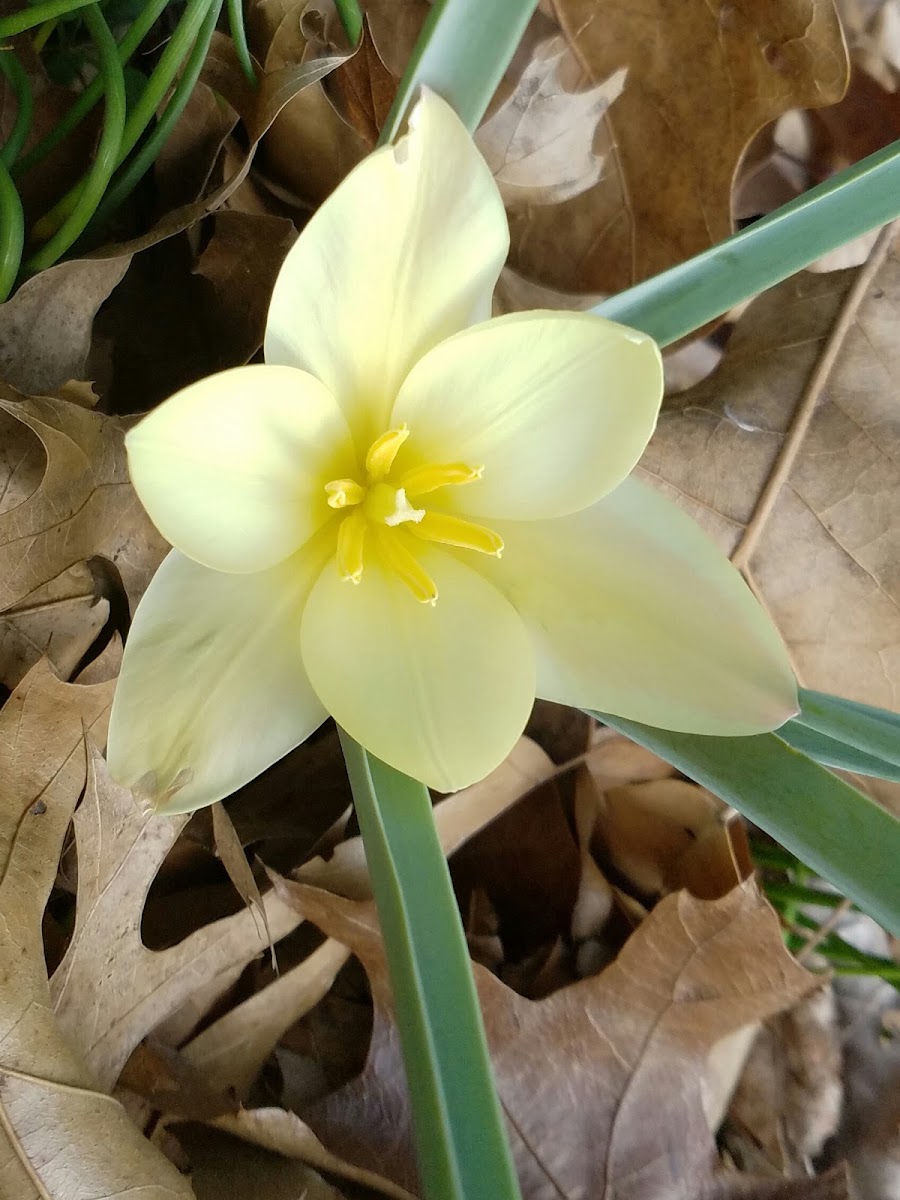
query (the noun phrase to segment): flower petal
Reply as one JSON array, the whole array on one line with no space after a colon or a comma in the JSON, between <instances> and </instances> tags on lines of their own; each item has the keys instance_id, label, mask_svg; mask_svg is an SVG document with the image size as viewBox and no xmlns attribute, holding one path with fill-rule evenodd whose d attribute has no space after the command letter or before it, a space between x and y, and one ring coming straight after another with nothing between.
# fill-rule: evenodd
<instances>
[{"instance_id":1,"label":"flower petal","mask_svg":"<svg viewBox=\"0 0 900 1200\"><path fill-rule=\"evenodd\" d=\"M112 776L152 801L159 812L189 812L230 794L300 743L325 719L326 713L311 688L301 661L299 634L302 606L324 558L310 547L269 571L248 575L221 574L207 570L174 550L166 557L139 606L129 636L112 709L108 743L108 760Z\"/></svg>"},{"instance_id":2,"label":"flower petal","mask_svg":"<svg viewBox=\"0 0 900 1200\"><path fill-rule=\"evenodd\" d=\"M401 389L390 424L407 423L411 436L397 463L458 462L485 467L483 477L461 488L447 489L438 500L457 511L486 518L539 519L561 516L588 506L617 486L634 467L654 430L663 390L662 360L656 344L645 335L592 315L543 311L511 314L471 328L440 344L415 365Z\"/></svg>"},{"instance_id":3,"label":"flower petal","mask_svg":"<svg viewBox=\"0 0 900 1200\"><path fill-rule=\"evenodd\" d=\"M508 230L503 205L492 175L463 125L448 104L435 94L426 90L410 117L410 132L395 146L377 150L356 167L315 214L288 255L278 277L268 315L265 348L266 361L302 367L320 378L339 400L361 445L384 431L396 393L413 363L435 344L469 324L489 317L492 292L508 250Z\"/></svg>"},{"instance_id":4,"label":"flower petal","mask_svg":"<svg viewBox=\"0 0 900 1200\"><path fill-rule=\"evenodd\" d=\"M266 569L295 552L333 513L326 503L325 483L357 469L347 424L331 394L317 379L297 369L256 365L225 371L188 386L149 414L126 437L130 474L139 498L164 537L187 556L216 571L244 573Z\"/></svg>"},{"instance_id":5,"label":"flower petal","mask_svg":"<svg viewBox=\"0 0 900 1200\"><path fill-rule=\"evenodd\" d=\"M538 695L567 704L594 708L665 729L715 735L746 735L777 728L797 711L796 683L783 645L771 622L738 573L692 520L654 491L631 478L595 506L576 515L547 522L497 524L506 546L502 561L477 559L478 568L508 595L530 630L537 651Z\"/></svg>"},{"instance_id":6,"label":"flower petal","mask_svg":"<svg viewBox=\"0 0 900 1200\"><path fill-rule=\"evenodd\" d=\"M505 758L524 728L534 700L534 658L526 630L507 600L491 585L452 556L426 547L421 554L422 564L437 584L439 595L434 606L418 602L397 576L385 570L373 556L368 559L359 585L341 581L333 564L328 565L315 585L304 613L301 638L304 661L313 687L337 722L374 754L396 768L441 791L454 791L484 777Z\"/></svg>"}]
</instances>

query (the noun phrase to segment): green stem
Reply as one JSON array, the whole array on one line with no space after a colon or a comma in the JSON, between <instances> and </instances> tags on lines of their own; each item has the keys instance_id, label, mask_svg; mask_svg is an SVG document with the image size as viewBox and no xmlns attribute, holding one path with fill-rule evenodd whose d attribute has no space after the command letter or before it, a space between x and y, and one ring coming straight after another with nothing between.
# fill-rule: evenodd
<instances>
[{"instance_id":1,"label":"green stem","mask_svg":"<svg viewBox=\"0 0 900 1200\"><path fill-rule=\"evenodd\" d=\"M42 160L74 130L94 107L103 94L105 83L103 75L98 75L47 134L17 162L13 173L17 176L25 173ZM140 12L123 37L117 48L118 61L125 66L169 3L169 0L151 0Z\"/></svg>"},{"instance_id":2,"label":"green stem","mask_svg":"<svg viewBox=\"0 0 900 1200\"><path fill-rule=\"evenodd\" d=\"M335 0L335 5L346 35L351 46L356 46L362 34L363 24L363 15L356 0Z\"/></svg>"},{"instance_id":3,"label":"green stem","mask_svg":"<svg viewBox=\"0 0 900 1200\"><path fill-rule=\"evenodd\" d=\"M828 251L900 216L900 140L812 189L723 242L677 266L607 299L593 310L597 314L644 331L665 347L728 311L733 306L801 270Z\"/></svg>"},{"instance_id":4,"label":"green stem","mask_svg":"<svg viewBox=\"0 0 900 1200\"><path fill-rule=\"evenodd\" d=\"M119 167L134 147L151 121L167 93L179 69L197 38L200 29L214 0L189 0L184 12L157 65L133 109L128 114L121 134L119 151L112 169ZM80 202L87 181L81 181L35 224L36 236L47 236ZM93 215L103 195L102 191L94 199L94 204L88 215L88 220ZM116 54L116 66L121 76L121 68Z\"/></svg>"},{"instance_id":5,"label":"green stem","mask_svg":"<svg viewBox=\"0 0 900 1200\"><path fill-rule=\"evenodd\" d=\"M435 828L427 788L374 758L341 730L342 744L383 933L413 1113L421 1181L426 1200L519 1200L519 1191L491 1073L491 1066L470 961L447 865Z\"/></svg>"},{"instance_id":6,"label":"green stem","mask_svg":"<svg viewBox=\"0 0 900 1200\"><path fill-rule=\"evenodd\" d=\"M474 130L480 121L511 59L537 4L536 0L437 0L431 8L416 46L411 56L379 138L379 146L389 143L401 128L418 88L425 85L442 95L453 107L469 129Z\"/></svg>"},{"instance_id":7,"label":"green stem","mask_svg":"<svg viewBox=\"0 0 900 1200\"><path fill-rule=\"evenodd\" d=\"M765 881L762 886L765 893L770 900L786 904L798 904L817 905L830 908L836 908L845 903L845 898L839 894L797 884Z\"/></svg>"},{"instance_id":8,"label":"green stem","mask_svg":"<svg viewBox=\"0 0 900 1200\"><path fill-rule=\"evenodd\" d=\"M47 268L57 261L81 234L97 207L105 191L116 165L126 119L126 101L123 71L117 55L117 47L98 5L85 8L84 19L99 54L99 67L105 81L104 125L93 165L73 201L70 212L53 237L27 261L27 270L34 272Z\"/></svg>"},{"instance_id":9,"label":"green stem","mask_svg":"<svg viewBox=\"0 0 900 1200\"><path fill-rule=\"evenodd\" d=\"M6 300L11 292L18 274L24 245L24 217L20 197L4 162L0 161L0 303Z\"/></svg>"},{"instance_id":10,"label":"green stem","mask_svg":"<svg viewBox=\"0 0 900 1200\"><path fill-rule=\"evenodd\" d=\"M251 86L256 87L257 83L256 75L247 40L243 12L243 0L227 0L227 10L230 31L235 52L241 69Z\"/></svg>"},{"instance_id":11,"label":"green stem","mask_svg":"<svg viewBox=\"0 0 900 1200\"><path fill-rule=\"evenodd\" d=\"M21 151L30 130L34 105L33 95L27 74L19 62L14 49L0 49L0 69L9 81L15 96L17 108L15 123L0 153L0 160L6 168L11 169Z\"/></svg>"},{"instance_id":12,"label":"green stem","mask_svg":"<svg viewBox=\"0 0 900 1200\"><path fill-rule=\"evenodd\" d=\"M182 73L167 105L155 128L134 157L123 169L108 189L91 223L91 227L97 227L112 214L130 193L153 163L171 134L193 91L203 67L222 7L223 0L213 0L204 23Z\"/></svg>"},{"instance_id":13,"label":"green stem","mask_svg":"<svg viewBox=\"0 0 900 1200\"><path fill-rule=\"evenodd\" d=\"M46 2L28 7L23 11L4 18L0 19L0 40L4 40L41 24L51 19L62 16L86 7L94 2L94 0L46 0Z\"/></svg>"}]
</instances>

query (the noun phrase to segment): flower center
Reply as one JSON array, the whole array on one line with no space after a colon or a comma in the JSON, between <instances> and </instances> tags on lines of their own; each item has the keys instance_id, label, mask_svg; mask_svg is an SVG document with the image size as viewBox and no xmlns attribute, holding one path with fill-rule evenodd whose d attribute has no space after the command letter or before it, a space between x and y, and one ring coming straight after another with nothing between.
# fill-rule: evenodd
<instances>
[{"instance_id":1,"label":"flower center","mask_svg":"<svg viewBox=\"0 0 900 1200\"><path fill-rule=\"evenodd\" d=\"M332 480L325 484L328 505L335 510L350 509L337 528L337 567L343 580L359 584L363 573L365 554L372 548L379 556L383 564L399 577L421 603L436 604L437 587L418 559L417 548L420 542L435 542L501 557L503 541L494 531L454 515L416 506L423 498L447 486L463 485L481 477L484 468L455 463L422 465L408 470L391 480L395 459L410 432L405 425L380 435L371 445L365 459L364 481L350 478Z\"/></svg>"}]
</instances>

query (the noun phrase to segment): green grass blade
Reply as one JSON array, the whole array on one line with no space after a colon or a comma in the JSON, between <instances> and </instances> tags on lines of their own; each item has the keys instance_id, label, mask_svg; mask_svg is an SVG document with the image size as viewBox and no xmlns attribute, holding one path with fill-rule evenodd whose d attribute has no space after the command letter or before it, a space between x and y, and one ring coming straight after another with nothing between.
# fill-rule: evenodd
<instances>
[{"instance_id":1,"label":"green grass blade","mask_svg":"<svg viewBox=\"0 0 900 1200\"><path fill-rule=\"evenodd\" d=\"M867 776L900 782L900 767L843 741L808 727L798 719L793 719L779 729L778 736L790 745L825 766L849 771Z\"/></svg>"},{"instance_id":2,"label":"green grass blade","mask_svg":"<svg viewBox=\"0 0 900 1200\"><path fill-rule=\"evenodd\" d=\"M801 712L796 719L799 724L819 733L900 768L900 714L823 693L800 689Z\"/></svg>"},{"instance_id":3,"label":"green grass blade","mask_svg":"<svg viewBox=\"0 0 900 1200\"><path fill-rule=\"evenodd\" d=\"M379 139L380 145L389 142L401 126L418 87L424 84L440 94L450 103L471 131L478 125L536 7L536 0L437 0L432 7L405 73Z\"/></svg>"},{"instance_id":4,"label":"green grass blade","mask_svg":"<svg viewBox=\"0 0 900 1200\"><path fill-rule=\"evenodd\" d=\"M805 267L825 253L900 216L900 140L843 171L721 243L679 265L606 300L593 310L598 314L646 332L663 347L696 330L740 302L777 283Z\"/></svg>"},{"instance_id":5,"label":"green grass blade","mask_svg":"<svg viewBox=\"0 0 900 1200\"><path fill-rule=\"evenodd\" d=\"M362 34L363 22L363 16L357 0L335 0L335 6L349 42L351 46L356 46Z\"/></svg>"},{"instance_id":6,"label":"green grass blade","mask_svg":"<svg viewBox=\"0 0 900 1200\"><path fill-rule=\"evenodd\" d=\"M435 829L427 788L376 759L341 731L341 740L383 933L412 1105L421 1180L427 1200L518 1200L519 1190L493 1084L490 1063L467 948L447 865Z\"/></svg>"},{"instance_id":7,"label":"green grass blade","mask_svg":"<svg viewBox=\"0 0 900 1200\"><path fill-rule=\"evenodd\" d=\"M4 162L0 159L0 304L7 299L14 286L20 267L24 244L24 216L20 197L7 168Z\"/></svg>"},{"instance_id":8,"label":"green grass blade","mask_svg":"<svg viewBox=\"0 0 900 1200\"><path fill-rule=\"evenodd\" d=\"M785 846L893 933L900 936L900 821L863 794L773 734L743 737L720 737L693 735L656 729L610 715L594 713L599 719L655 752L692 779L710 789Z\"/></svg>"}]
</instances>

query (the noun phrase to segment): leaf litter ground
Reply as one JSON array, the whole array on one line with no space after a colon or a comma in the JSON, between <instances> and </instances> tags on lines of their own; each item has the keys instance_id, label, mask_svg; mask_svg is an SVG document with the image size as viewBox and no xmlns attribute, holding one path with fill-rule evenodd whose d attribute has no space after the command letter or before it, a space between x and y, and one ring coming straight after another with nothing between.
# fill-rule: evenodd
<instances>
[{"instance_id":1,"label":"leaf litter ground","mask_svg":"<svg viewBox=\"0 0 900 1200\"><path fill-rule=\"evenodd\" d=\"M203 77L145 188L97 253L40 272L0 308L0 685L0 921L0 1197L222 1196L331 1199L416 1193L408 1110L381 944L334 733L325 732L209 814L153 818L107 778L100 751L127 618L166 549L129 487L121 440L134 415L196 378L258 354L269 293L296 227L371 146L429 6L422 0L369 0L362 49L352 55L329 2L253 5L246 22L263 81L250 92L225 34L216 34ZM792 959L754 880L749 834L739 816L646 751L574 714L541 705L513 754L488 780L435 806L470 942L500 1092L526 1197L838 1199L848 1196L844 1159L865 1196L889 1196L899 1114L888 1105L867 1124L859 1096L874 1077L884 1097L898 1094L895 1058L871 1049L897 1007L896 992L866 993L868 1050L874 1061L856 1078L841 1065L839 1022L861 1025L859 1004ZM478 136L509 206L514 246L499 298L505 306L584 306L728 234L733 197L753 216L897 135L900 5L840 5L854 61L846 100L842 34L830 3L682 5L677 17L606 0L545 0ZM885 232L866 264L803 275L772 290L694 349L709 375L671 399L640 469L720 538L778 621L805 684L898 707L896 401L897 236ZM71 181L71 147L40 181L64 191ZM859 126L859 103L879 118Z\"/></svg>"}]
</instances>

